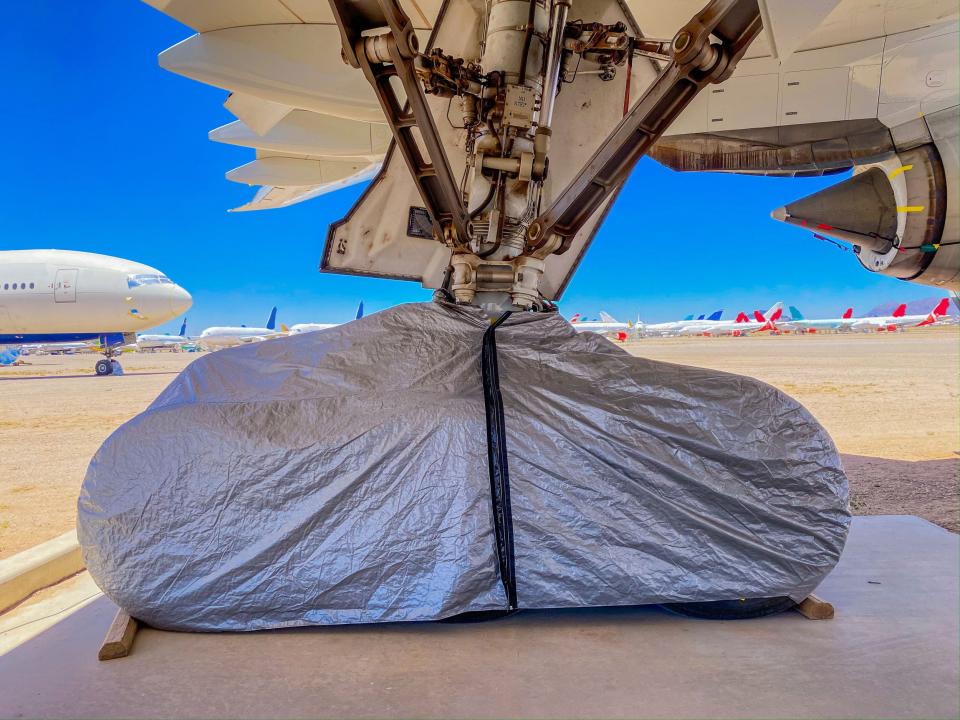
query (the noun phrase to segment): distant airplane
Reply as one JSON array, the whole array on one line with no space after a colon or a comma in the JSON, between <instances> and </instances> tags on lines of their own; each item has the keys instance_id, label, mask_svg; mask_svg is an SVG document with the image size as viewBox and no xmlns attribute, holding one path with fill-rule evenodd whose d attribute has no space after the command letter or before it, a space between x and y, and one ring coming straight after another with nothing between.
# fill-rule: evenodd
<instances>
[{"instance_id":1,"label":"distant airplane","mask_svg":"<svg viewBox=\"0 0 960 720\"><path fill-rule=\"evenodd\" d=\"M217 326L206 328L196 340L204 347L208 349L217 349L236 346L251 342L257 342L276 337L283 337L284 333L276 329L277 306L273 307L268 320L266 326L261 328L241 326Z\"/></svg>"},{"instance_id":2,"label":"distant airplane","mask_svg":"<svg viewBox=\"0 0 960 720\"><path fill-rule=\"evenodd\" d=\"M338 326L342 323L299 323L293 325L288 328L281 326L284 331L291 335L294 335L322 330ZM357 308L355 319L359 320L363 317L364 311L364 302L361 300Z\"/></svg>"},{"instance_id":3,"label":"distant airplane","mask_svg":"<svg viewBox=\"0 0 960 720\"><path fill-rule=\"evenodd\" d=\"M782 311L783 302L777 302L765 314L761 314L758 310L754 311L755 320L751 320L745 313L739 313L736 319L724 321L719 319L720 311L711 315L709 319L689 323L677 331L677 335L729 335L740 336L755 332L774 328L773 324L779 318Z\"/></svg>"},{"instance_id":4,"label":"distant airplane","mask_svg":"<svg viewBox=\"0 0 960 720\"><path fill-rule=\"evenodd\" d=\"M621 342L625 342L634 328L633 322L621 322L602 310L599 314L599 320L583 320L580 313L575 314L569 321L577 332L591 332L612 337Z\"/></svg>"},{"instance_id":5,"label":"distant airplane","mask_svg":"<svg viewBox=\"0 0 960 720\"><path fill-rule=\"evenodd\" d=\"M178 335L164 334L142 334L137 336L136 345L139 350L149 350L163 348L174 348L179 347L192 340L186 334L187 322L186 317L182 324Z\"/></svg>"},{"instance_id":6,"label":"distant airplane","mask_svg":"<svg viewBox=\"0 0 960 720\"><path fill-rule=\"evenodd\" d=\"M852 318L853 308L847 308L840 318L806 319L794 305L789 307L791 316L789 320L777 322L777 327L798 332L815 332L825 330L849 330L858 319Z\"/></svg>"},{"instance_id":7,"label":"distant airplane","mask_svg":"<svg viewBox=\"0 0 960 720\"><path fill-rule=\"evenodd\" d=\"M638 332L645 336L667 336L678 335L686 328L696 323L708 321L718 321L722 317L723 309L714 312L707 319L703 313L695 320L692 314L687 316L683 320L651 324L638 323Z\"/></svg>"},{"instance_id":8,"label":"distant airplane","mask_svg":"<svg viewBox=\"0 0 960 720\"><path fill-rule=\"evenodd\" d=\"M906 304L900 304L890 316L868 317L859 319L851 325L851 329L864 332L875 331L894 331L907 327L924 326L934 324L938 318L946 314L950 299L945 296L930 313L923 315L905 315Z\"/></svg>"},{"instance_id":9,"label":"distant airplane","mask_svg":"<svg viewBox=\"0 0 960 720\"><path fill-rule=\"evenodd\" d=\"M158 270L142 264L119 258L84 252L57 250L0 251L0 365L14 362L24 346L33 344L97 342L105 357L96 363L96 374L109 375L118 367L111 359L119 347L135 341L135 331L155 327L185 312L193 304L190 294Z\"/></svg>"}]
</instances>

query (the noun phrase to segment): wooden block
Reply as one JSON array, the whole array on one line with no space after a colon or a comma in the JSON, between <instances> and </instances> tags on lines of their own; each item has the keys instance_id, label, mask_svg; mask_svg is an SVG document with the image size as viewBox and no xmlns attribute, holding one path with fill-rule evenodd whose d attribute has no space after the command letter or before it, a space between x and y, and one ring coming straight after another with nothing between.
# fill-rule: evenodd
<instances>
[{"instance_id":1,"label":"wooden block","mask_svg":"<svg viewBox=\"0 0 960 720\"><path fill-rule=\"evenodd\" d=\"M98 654L98 660L105 661L128 656L132 650L133 643L138 627L138 621L122 610L118 610L116 615L108 631Z\"/></svg>"},{"instance_id":2,"label":"wooden block","mask_svg":"<svg viewBox=\"0 0 960 720\"><path fill-rule=\"evenodd\" d=\"M816 620L825 620L834 618L834 606L830 603L825 601L813 594L811 594L797 605L795 609L809 619Z\"/></svg>"}]
</instances>

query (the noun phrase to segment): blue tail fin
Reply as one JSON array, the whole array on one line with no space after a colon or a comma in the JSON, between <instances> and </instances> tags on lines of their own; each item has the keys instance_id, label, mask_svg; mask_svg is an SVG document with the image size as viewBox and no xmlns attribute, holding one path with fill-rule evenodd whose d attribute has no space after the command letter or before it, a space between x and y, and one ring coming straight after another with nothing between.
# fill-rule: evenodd
<instances>
[{"instance_id":1,"label":"blue tail fin","mask_svg":"<svg viewBox=\"0 0 960 720\"><path fill-rule=\"evenodd\" d=\"M277 308L278 307L274 306L267 322L266 327L269 330L274 330L276 323Z\"/></svg>"},{"instance_id":2,"label":"blue tail fin","mask_svg":"<svg viewBox=\"0 0 960 720\"><path fill-rule=\"evenodd\" d=\"M693 319L693 314L689 314L683 318L683 321L689 321Z\"/></svg>"},{"instance_id":3,"label":"blue tail fin","mask_svg":"<svg viewBox=\"0 0 960 720\"><path fill-rule=\"evenodd\" d=\"M697 320L701 320L705 319L705 315L703 313L696 318Z\"/></svg>"},{"instance_id":4,"label":"blue tail fin","mask_svg":"<svg viewBox=\"0 0 960 720\"><path fill-rule=\"evenodd\" d=\"M716 311L710 315L707 319L709 320L716 321L721 319L723 313L723 309Z\"/></svg>"},{"instance_id":5,"label":"blue tail fin","mask_svg":"<svg viewBox=\"0 0 960 720\"><path fill-rule=\"evenodd\" d=\"M794 306L789 306L790 313L793 320L803 320L804 318L801 312Z\"/></svg>"},{"instance_id":6,"label":"blue tail fin","mask_svg":"<svg viewBox=\"0 0 960 720\"><path fill-rule=\"evenodd\" d=\"M360 319L363 317L364 311L364 304L362 300L361 300L357 308L356 317L356 319Z\"/></svg>"},{"instance_id":7,"label":"blue tail fin","mask_svg":"<svg viewBox=\"0 0 960 720\"><path fill-rule=\"evenodd\" d=\"M180 329L179 334L180 337L184 337L186 335L187 321L185 317L184 320Z\"/></svg>"}]
</instances>

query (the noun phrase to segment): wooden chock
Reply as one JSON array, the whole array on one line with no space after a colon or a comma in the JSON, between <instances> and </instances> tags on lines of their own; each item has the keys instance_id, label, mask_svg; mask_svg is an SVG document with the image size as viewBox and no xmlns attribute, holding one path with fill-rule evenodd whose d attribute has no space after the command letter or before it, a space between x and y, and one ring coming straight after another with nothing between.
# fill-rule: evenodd
<instances>
[{"instance_id":1,"label":"wooden chock","mask_svg":"<svg viewBox=\"0 0 960 720\"><path fill-rule=\"evenodd\" d=\"M139 625L138 621L120 608L116 614L109 628L98 653L98 660L103 661L125 657L130 654Z\"/></svg>"},{"instance_id":2,"label":"wooden chock","mask_svg":"<svg viewBox=\"0 0 960 720\"><path fill-rule=\"evenodd\" d=\"M811 594L794 608L807 618L813 620L824 620L833 619L835 614L834 606L830 603L813 594Z\"/></svg>"}]
</instances>

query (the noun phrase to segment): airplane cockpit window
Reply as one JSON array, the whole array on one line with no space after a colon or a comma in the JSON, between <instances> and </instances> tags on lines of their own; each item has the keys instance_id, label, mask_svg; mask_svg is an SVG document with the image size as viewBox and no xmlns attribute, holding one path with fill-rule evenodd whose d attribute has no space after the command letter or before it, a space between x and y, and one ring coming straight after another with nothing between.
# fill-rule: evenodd
<instances>
[{"instance_id":1,"label":"airplane cockpit window","mask_svg":"<svg viewBox=\"0 0 960 720\"><path fill-rule=\"evenodd\" d=\"M35 288L35 285L32 281L29 285L29 289L31 289L31 290Z\"/></svg>"},{"instance_id":2,"label":"airplane cockpit window","mask_svg":"<svg viewBox=\"0 0 960 720\"><path fill-rule=\"evenodd\" d=\"M128 275L127 280L128 288L132 288L143 285L159 284L164 282L169 283L170 281L164 276L156 274L137 274L133 275Z\"/></svg>"},{"instance_id":3,"label":"airplane cockpit window","mask_svg":"<svg viewBox=\"0 0 960 720\"><path fill-rule=\"evenodd\" d=\"M21 290L26 289L26 283L22 283L21 282L20 287Z\"/></svg>"},{"instance_id":4,"label":"airplane cockpit window","mask_svg":"<svg viewBox=\"0 0 960 720\"><path fill-rule=\"evenodd\" d=\"M9 283L4 283L3 289L6 290L10 289L9 288Z\"/></svg>"}]
</instances>

